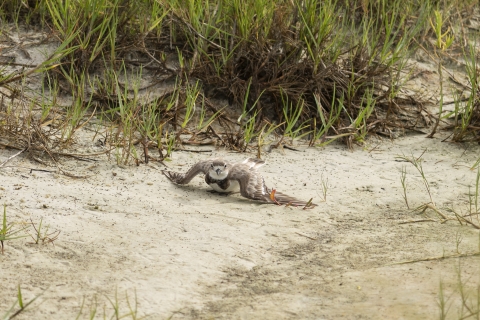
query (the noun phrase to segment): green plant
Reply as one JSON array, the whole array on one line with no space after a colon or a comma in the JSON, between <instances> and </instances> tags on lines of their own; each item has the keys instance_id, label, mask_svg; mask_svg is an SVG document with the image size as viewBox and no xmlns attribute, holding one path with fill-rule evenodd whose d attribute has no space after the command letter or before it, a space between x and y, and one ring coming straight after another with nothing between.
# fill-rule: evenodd
<instances>
[{"instance_id":1,"label":"green plant","mask_svg":"<svg viewBox=\"0 0 480 320\"><path fill-rule=\"evenodd\" d=\"M256 135L255 131L255 127L257 115L259 113L255 112L245 123L243 127L244 144L244 148L243 151L246 151L250 142L253 140Z\"/></svg>"},{"instance_id":2,"label":"green plant","mask_svg":"<svg viewBox=\"0 0 480 320\"><path fill-rule=\"evenodd\" d=\"M308 120L299 125L297 125L301 117L304 106L304 100L300 98L295 106L290 102L286 96L284 101L283 99L283 108L282 108L285 126L283 130L285 136L290 137L292 144L295 139L299 139L308 134L312 131L305 131L306 128L308 128Z\"/></svg>"},{"instance_id":3,"label":"green plant","mask_svg":"<svg viewBox=\"0 0 480 320\"><path fill-rule=\"evenodd\" d=\"M400 179L403 191L403 193L402 195L406 204L408 209L410 209L410 207L408 203L407 194L407 188L406 179L407 171L405 166L402 166L401 173L401 177Z\"/></svg>"},{"instance_id":4,"label":"green plant","mask_svg":"<svg viewBox=\"0 0 480 320\"><path fill-rule=\"evenodd\" d=\"M427 215L427 210L429 209L436 213L440 218L441 224L451 220L456 221L462 225L470 225L476 229L480 229L479 217L480 213L478 210L478 200L480 184L480 171L477 170L475 185L475 191L473 194L469 191L469 208L468 213L464 214L453 208L449 208L441 209L437 208L434 202L430 188L430 185L426 177L421 161L424 152L418 157L413 156L409 157L403 156L399 158L412 164L420 175L426 191L429 197L430 201L415 208L413 211L418 213ZM406 189L407 191L406 182L406 168L402 166L401 177L401 181L403 189L403 196L405 201L408 206ZM453 216L446 213L447 212L453 214ZM472 220L476 216L476 221Z\"/></svg>"},{"instance_id":5,"label":"green plant","mask_svg":"<svg viewBox=\"0 0 480 320\"><path fill-rule=\"evenodd\" d=\"M392 115L398 105L396 96L405 80L402 74L415 37L428 26L428 17L432 15L431 4L413 2L403 5L400 0L365 2L359 7L349 2L307 0L291 2L256 0L226 2L169 0L165 1L97 0L39 1L38 5L26 6L15 0L0 6L0 15L18 18L40 17L52 27L54 36L63 41L59 53L39 69L31 70L20 75L8 74L1 76L0 86L28 77L32 72L50 70L51 84L71 92L73 103L66 110L65 123L57 126L62 129L62 142L71 142L76 131L95 117L116 123L106 123L106 127L114 129L105 132L116 152L119 163L128 163L132 158L138 163L138 151L134 146L140 139L147 159L148 147L155 144L162 151L165 124L172 126L178 138L194 118L196 104L202 102L202 110L193 136L199 133L205 134L216 120L224 127L226 122L218 120L219 113L215 110L206 122L203 88L213 88L212 92L229 99L233 107L238 106L240 131L246 129L246 139L222 139L238 130L237 126L217 139L229 147L245 151L245 140L252 142L258 136L261 140L267 130L261 123L283 123L276 131L293 140L311 135L310 145L315 145L319 141L322 146L344 136L349 146L352 141L362 142L367 134L375 129L400 125ZM136 75L144 81L143 68L148 67L155 75L167 72L177 79L175 89L155 102L140 100L137 95L150 93L141 90L138 82L128 80L126 70L139 70ZM57 107L52 99L52 104L43 103L43 120ZM179 68L167 67L167 56L176 56ZM376 110L388 107L388 118L378 118ZM442 34L444 44L452 41ZM357 19L359 9L364 19ZM255 125L249 122L252 117L256 119ZM334 136L327 137L328 132L335 132ZM140 56L138 62L130 56ZM198 79L194 85L189 79ZM445 19L436 24L442 25Z\"/></svg>"},{"instance_id":6,"label":"green plant","mask_svg":"<svg viewBox=\"0 0 480 320\"><path fill-rule=\"evenodd\" d=\"M24 311L44 293L48 288L46 289L41 293L25 303L23 300L23 298L20 285L18 285L17 295L17 299L12 305L9 310L7 310L3 317L4 320L8 320L12 319L16 317ZM13 310L17 304L18 303L19 308L17 311L13 312Z\"/></svg>"},{"instance_id":7,"label":"green plant","mask_svg":"<svg viewBox=\"0 0 480 320\"><path fill-rule=\"evenodd\" d=\"M71 80L75 88L72 92L72 104L66 108L66 119L64 127L63 125L62 139L66 144L70 142L75 132L88 122L95 112L94 110L91 117L85 120L84 119L86 112L90 109L93 93L90 94L89 98L85 101L85 97L89 95L85 92L89 81L84 72L77 76L74 72L71 76Z\"/></svg>"},{"instance_id":8,"label":"green plant","mask_svg":"<svg viewBox=\"0 0 480 320\"><path fill-rule=\"evenodd\" d=\"M197 81L194 86L193 86L189 84L186 85L186 92L185 105L186 109L184 119L181 125L181 128L184 129L192 118L193 118L195 112L197 99L200 93L199 85L199 81Z\"/></svg>"},{"instance_id":9,"label":"green plant","mask_svg":"<svg viewBox=\"0 0 480 320\"><path fill-rule=\"evenodd\" d=\"M432 196L429 183L427 180L422 164L421 159L425 151L418 157L414 157L412 153L411 157L409 157L403 156L398 158L400 158L410 163L411 163L421 176L423 184L427 192L430 199L430 203L435 206Z\"/></svg>"},{"instance_id":10,"label":"green plant","mask_svg":"<svg viewBox=\"0 0 480 320\"><path fill-rule=\"evenodd\" d=\"M174 149L175 144L176 140L176 136L174 133L166 131L165 134L166 148L167 146L166 158L170 158Z\"/></svg>"},{"instance_id":11,"label":"green plant","mask_svg":"<svg viewBox=\"0 0 480 320\"><path fill-rule=\"evenodd\" d=\"M284 124L282 123L281 123L277 125L272 124L267 121L266 122L262 127L262 128L258 134L257 141L257 158L261 160L261 150L267 139L276 130Z\"/></svg>"},{"instance_id":12,"label":"green plant","mask_svg":"<svg viewBox=\"0 0 480 320\"><path fill-rule=\"evenodd\" d=\"M4 241L8 241L20 238L26 237L26 235L15 235L26 229L24 228L14 230L12 224L8 224L7 221L6 204L4 204L2 227L0 230L0 235L1 253L4 254Z\"/></svg>"},{"instance_id":13,"label":"green plant","mask_svg":"<svg viewBox=\"0 0 480 320\"><path fill-rule=\"evenodd\" d=\"M313 119L313 128L314 128L312 141L311 141L310 145L314 145L318 140L322 141L319 145L323 146L332 142L336 139L331 139L327 141L325 136L338 120L340 116L342 111L343 101L343 97L336 103L334 99L331 104L331 108L329 113L324 109L321 103L320 98L318 94L314 94L318 115L321 121L321 129L317 131L317 121L315 116ZM327 120L326 114L328 114L328 118Z\"/></svg>"},{"instance_id":14,"label":"green plant","mask_svg":"<svg viewBox=\"0 0 480 320\"><path fill-rule=\"evenodd\" d=\"M217 111L213 114L206 120L205 119L206 117L205 98L202 94L202 106L199 118L196 127L197 133L200 133L206 131L209 126L217 119L219 115L221 115L223 111L226 107L224 107Z\"/></svg>"},{"instance_id":15,"label":"green plant","mask_svg":"<svg viewBox=\"0 0 480 320\"><path fill-rule=\"evenodd\" d=\"M368 132L367 121L374 109L376 101L373 97L373 91L367 90L362 100L361 107L356 119L352 121L352 126L355 131L355 140L359 142L363 143Z\"/></svg>"},{"instance_id":16,"label":"green plant","mask_svg":"<svg viewBox=\"0 0 480 320\"><path fill-rule=\"evenodd\" d=\"M132 303L129 297L128 292L125 292L125 301L122 301L119 299L117 290L115 290L115 294L113 300L107 296L105 297L109 304L111 308L103 307L103 313L102 317L105 319L122 319L126 318L134 320L138 320L143 319L148 317L147 315L143 316L139 316L138 306L138 302L136 290L134 292L134 302ZM97 316L98 312L98 297L95 295L90 302L89 311L87 315L88 319L93 320ZM78 312L76 320L83 319L83 315L85 304L85 297L83 297L79 312ZM126 303L126 308L124 307Z\"/></svg>"},{"instance_id":17,"label":"green plant","mask_svg":"<svg viewBox=\"0 0 480 320\"><path fill-rule=\"evenodd\" d=\"M128 27L126 23L130 18L133 9L130 3L126 4L119 0L108 1L104 0L95 1L91 0L80 1L72 0L63 1L57 0L46 2L52 22L56 29L60 34L62 38L67 38L74 34L73 44L79 48L73 54L70 59L70 68L81 73L89 69L92 63L102 56L109 56L111 64L114 62L116 55L116 40L119 35L120 30L117 28ZM79 54L81 59L75 59Z\"/></svg>"},{"instance_id":18,"label":"green plant","mask_svg":"<svg viewBox=\"0 0 480 320\"><path fill-rule=\"evenodd\" d=\"M32 239L34 244L39 244L40 242L43 244L54 243L54 242L59 236L61 231L59 230L48 233L49 227L47 224L46 230L42 230L42 226L43 218L41 218L39 224L37 228L31 219L30 219L32 227L33 227L35 231L34 235L29 234Z\"/></svg>"},{"instance_id":19,"label":"green plant","mask_svg":"<svg viewBox=\"0 0 480 320\"><path fill-rule=\"evenodd\" d=\"M458 265L455 266L456 280L456 288L452 291L448 297L445 297L445 288L442 280L440 281L440 285L437 304L438 304L440 311L440 319L447 319L449 311L455 306L457 313L455 318L462 319L480 319L480 284L475 285L473 279L469 278L464 280L462 276L462 270L461 261L458 259Z\"/></svg>"},{"instance_id":20,"label":"green plant","mask_svg":"<svg viewBox=\"0 0 480 320\"><path fill-rule=\"evenodd\" d=\"M451 297L447 298L445 296L444 290L444 285L442 281L440 281L439 288L439 292L438 297L437 304L440 310L440 312L439 319L443 320L446 319L449 310L452 304L448 305L449 298Z\"/></svg>"},{"instance_id":21,"label":"green plant","mask_svg":"<svg viewBox=\"0 0 480 320\"><path fill-rule=\"evenodd\" d=\"M480 104L478 86L478 77L477 54L475 49L475 45L469 45L468 53L464 51L465 69L468 79L470 85L469 88L470 93L466 101L463 103L463 97L459 94L454 95L455 107L453 111L447 114L448 117L454 114L454 132L452 140L457 142L470 140L477 141L476 129L478 120L478 115ZM474 167L478 165L478 161L474 166Z\"/></svg>"},{"instance_id":22,"label":"green plant","mask_svg":"<svg viewBox=\"0 0 480 320\"><path fill-rule=\"evenodd\" d=\"M441 11L435 10L434 13L435 19L434 23L431 19L430 22L431 26L435 33L436 37L436 46L440 51L440 55L436 55L439 60L438 65L439 81L440 93L439 110L437 119L431 132L428 136L429 138L433 138L442 117L444 100L443 85L443 73L442 52L449 48L452 44L454 39L453 35L450 31L450 27L445 33L442 33L442 29L444 25L444 20L443 15Z\"/></svg>"}]
</instances>

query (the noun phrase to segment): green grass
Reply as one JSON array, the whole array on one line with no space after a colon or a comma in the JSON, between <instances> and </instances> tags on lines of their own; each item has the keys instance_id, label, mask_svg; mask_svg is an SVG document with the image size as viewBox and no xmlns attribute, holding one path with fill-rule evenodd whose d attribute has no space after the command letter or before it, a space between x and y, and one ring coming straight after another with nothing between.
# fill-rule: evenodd
<instances>
[{"instance_id":1,"label":"green grass","mask_svg":"<svg viewBox=\"0 0 480 320\"><path fill-rule=\"evenodd\" d=\"M7 219L7 215L6 204L4 204L3 207L3 214L2 225L0 231L0 239L1 253L4 254L4 244L6 241L10 241L16 239L26 237L26 235L17 235L24 230L26 228L14 229L14 225L10 223L8 223Z\"/></svg>"},{"instance_id":2,"label":"green grass","mask_svg":"<svg viewBox=\"0 0 480 320\"><path fill-rule=\"evenodd\" d=\"M23 312L25 312L29 306L39 298L48 288L46 289L41 293L30 300L25 302L23 298L21 288L19 284L18 286L17 294L17 298L16 300L12 305L3 315L3 319L6 320L10 320L15 318ZM17 306L18 303L18 308Z\"/></svg>"},{"instance_id":3,"label":"green grass","mask_svg":"<svg viewBox=\"0 0 480 320\"><path fill-rule=\"evenodd\" d=\"M462 268L461 260L459 260L455 270L457 277L455 287L449 290L447 288L443 280L440 281L437 303L439 310L439 319L449 319L453 318L458 319L480 319L480 285L477 278L471 276L467 279L462 278Z\"/></svg>"},{"instance_id":4,"label":"green grass","mask_svg":"<svg viewBox=\"0 0 480 320\"><path fill-rule=\"evenodd\" d=\"M453 20L462 11L471 10L473 2L446 1L440 6L431 1L314 1L249 0L245 1L117 0L64 0L28 2L13 0L0 5L1 33L12 22L19 31L26 24L49 28L59 43L58 49L39 66L19 73L5 67L0 74L0 85L17 97L0 116L0 135L8 137L14 147L55 155L59 148L71 144L77 131L93 119L105 121L103 136L108 137L109 152L113 151L119 163L148 161L148 148L158 148L161 161L182 144L181 137L187 134L196 139L223 128L221 136L209 135L220 144L239 151L260 150L266 122L271 124L272 134L288 143L305 138L311 146L328 144L339 139L349 146L364 143L368 134L376 132L387 134L394 128L405 128L399 115L404 109L398 94L411 73L407 62L419 43L433 51L435 47L444 55L458 47L452 29L464 23L460 18L455 26ZM470 99L466 107L456 106L454 140L476 139L474 125L478 118L478 96L476 92L475 53L472 48L466 54L466 71L472 84ZM42 73L45 77L43 93L50 92L49 99L42 93L42 102L31 102L31 108L20 108L19 101L32 99L30 92L11 86L25 80L35 73ZM152 73L168 75L168 81L176 80L174 89L159 97L140 84ZM71 96L71 105L60 109L55 102L60 87ZM210 101L218 97L229 100L230 118ZM32 130L43 133L43 139L25 144L25 136L34 137ZM442 89L439 115L432 133L432 137L442 119ZM436 43L431 45L421 39L434 35ZM177 68L168 67L170 57L176 57ZM41 120L30 114L41 106ZM443 58L438 54L438 64L441 71ZM144 158L140 155L139 140L143 146ZM20 111L31 117L18 118ZM50 132L43 131L47 120ZM139 62L135 62L129 57L137 57Z\"/></svg>"},{"instance_id":5,"label":"green grass","mask_svg":"<svg viewBox=\"0 0 480 320\"><path fill-rule=\"evenodd\" d=\"M459 94L455 95L455 109L444 117L454 117L453 132L454 132L452 140L456 142L471 141L478 142L478 129L476 129L480 123L480 97L478 89L479 78L477 66L478 54L474 48L474 44L470 44L468 48L464 51L465 63L465 71L468 78L470 92L467 100L463 103L463 97Z\"/></svg>"},{"instance_id":6,"label":"green grass","mask_svg":"<svg viewBox=\"0 0 480 320\"><path fill-rule=\"evenodd\" d=\"M75 320L88 319L92 320L97 319L127 319L138 320L148 318L148 315L141 315L141 313L138 309L138 301L135 289L133 300L126 291L124 297L119 297L117 290L112 298L106 295L100 300L97 295L94 296L87 302L84 296L83 298ZM24 300L20 284L18 287L15 301L10 308L0 315L5 320L11 320L24 313L35 308L41 309L41 303L35 307L31 305L46 292L48 288L44 290L33 298L27 301Z\"/></svg>"},{"instance_id":7,"label":"green grass","mask_svg":"<svg viewBox=\"0 0 480 320\"><path fill-rule=\"evenodd\" d=\"M141 316L138 308L138 301L135 289L133 301L126 291L124 298L118 296L118 293L116 289L113 299L108 296L104 296L103 306L96 295L91 298L90 301L86 301L85 296L82 300L81 306L76 318L77 320L82 319L89 319L91 320L100 318L107 319L127 319L138 320L148 318L148 316L146 315Z\"/></svg>"}]
</instances>

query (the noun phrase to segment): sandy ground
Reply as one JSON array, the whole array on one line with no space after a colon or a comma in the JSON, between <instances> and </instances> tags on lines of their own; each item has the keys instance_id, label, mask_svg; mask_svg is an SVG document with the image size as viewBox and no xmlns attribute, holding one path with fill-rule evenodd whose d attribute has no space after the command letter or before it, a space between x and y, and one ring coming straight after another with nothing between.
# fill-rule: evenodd
<instances>
[{"instance_id":1,"label":"sandy ground","mask_svg":"<svg viewBox=\"0 0 480 320\"><path fill-rule=\"evenodd\" d=\"M457 318L461 312L458 290L458 273L463 276L466 291L479 285L480 257L440 260L397 265L391 263L454 254L458 252L478 252L479 232L470 226L461 226L456 222L401 223L425 218L406 209L400 179L401 166L406 166L408 199L411 209L430 200L419 176L412 165L397 158L402 155L423 155L423 167L431 188L432 196L438 208L449 207L464 213L469 210L468 193L474 191L476 172L469 169L478 158L478 146L466 147L419 135L412 135L392 141L371 140L365 149L357 148L352 152L340 145L331 145L325 148L301 148L302 152L274 150L263 157L268 163L261 169L268 185L288 194L307 200L313 197L319 206L309 211L256 203L236 195L223 196L207 192L208 187L200 176L184 187L173 186L160 172L161 164L120 167L112 160L98 158L91 162L63 159L62 167L72 173L90 176L85 179L74 179L61 174L29 170L46 168L19 155L0 170L0 200L7 205L8 222L43 222L43 228L62 231L54 244L32 244L31 238L6 241L4 255L0 255L2 292L0 299L0 310L6 310L15 302L18 283L26 300L43 292L42 296L17 319L71 319L79 315L84 298L83 319L97 306L97 315L112 315L116 298L122 314L129 312L126 294L132 307L137 296L138 316L148 315L148 319L239 319L416 319L437 318L440 312L438 301L442 281L449 308L448 318ZM213 150L209 153L176 152L172 161L167 163L171 170L184 171L197 161L212 156L220 156L239 162L249 155ZM91 139L79 143L79 148L86 152L99 151ZM0 163L17 151L0 150ZM323 201L322 180L328 181L327 200ZM468 299L476 299L479 293L471 293Z\"/></svg>"},{"instance_id":2,"label":"sandy ground","mask_svg":"<svg viewBox=\"0 0 480 320\"><path fill-rule=\"evenodd\" d=\"M110 318L117 302L122 316L129 313L129 304L134 309L136 296L138 315L153 319L424 319L440 318L439 300L443 291L446 301L447 319L456 319L477 311L476 300L480 295L480 260L479 256L427 261L398 265L392 263L480 251L479 230L451 221L441 224L431 210L426 212L434 221L407 223L428 218L408 210L402 197L401 168L407 169L407 194L411 209L431 201L419 174L411 164L398 158L403 155L419 157L423 152L422 163L436 206L446 213L449 208L465 214L470 210L469 192L474 194L476 171L470 169L479 157L479 147L442 142L442 134L433 139L417 134L402 137L393 141L370 139L364 148L357 146L353 152L342 145L330 145L324 148L298 147L302 152L276 149L263 155L268 164L261 169L268 185L280 191L305 200L312 198L320 206L307 210L261 204L233 195L228 197L210 193L202 178L198 176L186 187L173 186L160 172L162 164L119 167L113 158L92 157L95 161L81 161L69 158L61 159L61 167L72 174L89 176L81 179L35 169L57 171L19 155L0 168L0 204L6 203L8 223L42 223L42 231L61 232L54 244L33 244L30 237L5 242L5 252L0 257L0 317L15 303L19 284L25 301L42 294L18 319L85 319L95 310L98 318ZM418 56L418 71L412 79L412 90L430 99L434 107L439 102L437 67L428 55ZM197 161L212 156L222 156L235 162L254 155L213 150L205 153L176 152L167 164L171 170L185 171ZM80 134L75 152L88 154L105 150L84 134ZM42 60L46 50L37 47L33 49L27 48L33 61ZM0 149L1 164L18 150ZM328 181L327 199L323 202L322 181ZM470 310L461 303L460 282ZM17 52L17 63L32 63ZM465 77L456 73L456 80L465 81ZM472 221L480 225L475 216Z\"/></svg>"}]
</instances>

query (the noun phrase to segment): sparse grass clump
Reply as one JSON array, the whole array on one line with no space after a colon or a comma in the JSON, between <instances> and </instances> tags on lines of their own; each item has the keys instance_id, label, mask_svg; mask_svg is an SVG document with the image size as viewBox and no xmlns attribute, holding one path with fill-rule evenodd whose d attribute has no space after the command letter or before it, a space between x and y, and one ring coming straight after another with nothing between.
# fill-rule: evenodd
<instances>
[{"instance_id":1,"label":"sparse grass clump","mask_svg":"<svg viewBox=\"0 0 480 320\"><path fill-rule=\"evenodd\" d=\"M54 244L54 241L58 239L59 236L61 231L59 230L54 231L49 233L49 226L44 226L42 231L42 227L43 219L40 219L38 226L35 225L31 219L30 219L32 227L33 227L34 231L35 231L33 235L29 234L33 241L33 244L47 244L51 243Z\"/></svg>"},{"instance_id":2,"label":"sparse grass clump","mask_svg":"<svg viewBox=\"0 0 480 320\"><path fill-rule=\"evenodd\" d=\"M467 225L480 230L480 208L479 204L480 176L480 168L477 168L475 184L474 190L469 189L469 205L466 212L459 211L453 208L448 208L444 209L437 207L433 198L430 188L430 184L423 169L422 160L423 153L418 157L413 156L409 157L405 156L398 157L401 159L412 164L420 176L426 192L429 198L429 202L423 204L417 207L413 210L415 213L424 215L429 221L437 221L429 216L429 212L434 212L437 217L439 222L444 223L448 221L453 221L457 222L461 225ZM402 186L403 192L402 196L408 208L409 208L407 193L408 190L406 181L407 175L406 167L404 166L401 170L401 174L400 181Z\"/></svg>"},{"instance_id":3,"label":"sparse grass clump","mask_svg":"<svg viewBox=\"0 0 480 320\"><path fill-rule=\"evenodd\" d=\"M4 204L3 213L2 225L0 231L0 239L1 253L4 254L4 243L5 241L9 241L20 238L26 237L26 235L17 235L21 232L26 228L14 229L13 228L14 225L7 222L7 215L6 204Z\"/></svg>"},{"instance_id":4,"label":"sparse grass clump","mask_svg":"<svg viewBox=\"0 0 480 320\"><path fill-rule=\"evenodd\" d=\"M76 318L77 319L95 319L99 318L106 319L128 319L137 320L146 318L149 316L140 316L140 313L138 309L138 303L136 289L134 292L134 298L133 302L126 291L125 294L125 299L119 299L117 289L115 293L113 300L107 296L104 298L109 301L102 306L99 305L98 297L95 295L89 302L85 303L85 297L83 298L81 306Z\"/></svg>"},{"instance_id":5,"label":"sparse grass clump","mask_svg":"<svg viewBox=\"0 0 480 320\"><path fill-rule=\"evenodd\" d=\"M113 299L105 295L103 303L99 301L98 297L95 295L88 303L84 297L75 319L129 319L136 320L148 318L145 314L141 316L142 312L138 310L138 301L135 289L133 302L127 291L125 294L125 298L119 297L116 290ZM18 285L16 300L8 310L1 314L2 319L8 320L16 318L23 313L33 309L31 305L46 292L48 288L44 290L33 298L25 302L20 285ZM37 307L41 309L41 304Z\"/></svg>"},{"instance_id":6,"label":"sparse grass clump","mask_svg":"<svg viewBox=\"0 0 480 320\"><path fill-rule=\"evenodd\" d=\"M17 299L16 300L12 305L9 310L8 310L2 315L4 320L8 320L16 318L17 316L26 311L28 307L40 297L46 290L45 290L41 293L28 301L25 302L22 293L20 285L18 285L17 295ZM17 306L18 303L18 308Z\"/></svg>"},{"instance_id":7,"label":"sparse grass clump","mask_svg":"<svg viewBox=\"0 0 480 320\"><path fill-rule=\"evenodd\" d=\"M467 279L462 278L462 265L460 259L455 269L457 277L456 284L456 288L450 291L448 296L446 295L447 289L443 280L440 281L437 303L439 310L439 319L451 319L454 313L456 319L480 319L480 286L478 283L478 278L470 277Z\"/></svg>"}]
</instances>

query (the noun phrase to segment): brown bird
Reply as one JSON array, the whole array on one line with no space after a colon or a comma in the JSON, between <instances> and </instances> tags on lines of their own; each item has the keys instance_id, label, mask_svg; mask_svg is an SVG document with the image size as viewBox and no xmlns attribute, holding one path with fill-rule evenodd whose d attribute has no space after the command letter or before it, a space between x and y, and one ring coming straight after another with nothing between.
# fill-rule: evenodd
<instances>
[{"instance_id":1,"label":"brown bird","mask_svg":"<svg viewBox=\"0 0 480 320\"><path fill-rule=\"evenodd\" d=\"M239 192L243 197L268 203L274 203L280 205L302 206L305 208L311 208L317 205L310 201L305 202L276 191L275 189L271 189L266 186L263 178L257 170L266 163L259 159L249 158L239 163L231 163L222 159L217 158L198 162L189 170L185 174L168 171L161 171L173 183L182 185L188 183L196 176L202 172L205 176L205 182L217 192L226 193Z\"/></svg>"}]
</instances>

